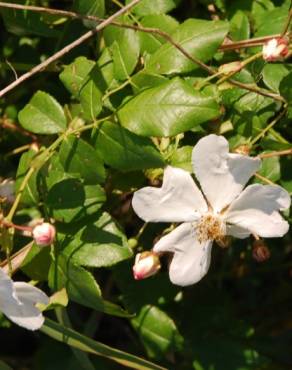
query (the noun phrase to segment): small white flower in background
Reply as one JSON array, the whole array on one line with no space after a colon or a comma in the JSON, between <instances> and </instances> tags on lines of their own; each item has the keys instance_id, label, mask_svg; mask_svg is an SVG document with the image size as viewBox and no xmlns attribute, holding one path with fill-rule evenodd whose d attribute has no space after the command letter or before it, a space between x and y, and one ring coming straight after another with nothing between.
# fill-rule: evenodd
<instances>
[{"instance_id":1,"label":"small white flower in background","mask_svg":"<svg viewBox=\"0 0 292 370\"><path fill-rule=\"evenodd\" d=\"M49 299L46 294L39 289L25 282L14 282L0 267L0 311L16 324L29 330L37 330L43 325L44 319L42 314L35 304L40 303L47 305L49 303Z\"/></svg>"},{"instance_id":2,"label":"small white flower in background","mask_svg":"<svg viewBox=\"0 0 292 370\"><path fill-rule=\"evenodd\" d=\"M155 253L151 251L144 251L146 252L138 253L135 258L135 263L133 267L133 272L135 280L139 280L147 278L157 273L161 267L158 255Z\"/></svg>"},{"instance_id":3,"label":"small white flower in background","mask_svg":"<svg viewBox=\"0 0 292 370\"><path fill-rule=\"evenodd\" d=\"M35 226L32 231L32 235L36 244L39 246L44 247L42 246L47 246L53 243L55 238L56 233L56 229L55 228L52 224L44 222Z\"/></svg>"},{"instance_id":4,"label":"small white flower in background","mask_svg":"<svg viewBox=\"0 0 292 370\"><path fill-rule=\"evenodd\" d=\"M263 45L262 54L263 52L263 59L266 61L271 62L279 60L282 60L288 55L289 51L289 43L287 39L285 38L273 38Z\"/></svg>"},{"instance_id":5,"label":"small white flower in background","mask_svg":"<svg viewBox=\"0 0 292 370\"><path fill-rule=\"evenodd\" d=\"M15 199L15 181L11 179L4 179L0 184L0 198L2 198L9 203L13 203Z\"/></svg>"},{"instance_id":6,"label":"small white flower in background","mask_svg":"<svg viewBox=\"0 0 292 370\"><path fill-rule=\"evenodd\" d=\"M249 179L259 168L261 164L260 159L233 153L229 153L228 141L222 136L210 135L199 140L193 150L192 157L193 170L201 186L204 197L189 173L184 170L168 166L164 173L162 188L147 187L135 192L132 203L135 211L140 218L147 222L180 222L182 223L167 235L162 237L154 246L153 251L157 253L164 252L173 252L173 257L169 269L170 280L175 284L184 286L196 283L207 273L210 264L212 244L214 240L219 243L228 235L246 239L251 233L263 237L280 237L287 233L289 226L277 211L289 208L290 204L290 197L286 190L276 185L264 185L256 184L250 185L243 189Z\"/></svg>"}]
</instances>

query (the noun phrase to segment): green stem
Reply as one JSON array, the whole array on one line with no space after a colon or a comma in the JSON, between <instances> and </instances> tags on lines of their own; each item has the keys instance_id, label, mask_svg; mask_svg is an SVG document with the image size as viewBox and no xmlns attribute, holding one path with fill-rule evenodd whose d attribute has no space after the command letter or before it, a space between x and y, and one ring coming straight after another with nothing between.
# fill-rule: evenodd
<instances>
[{"instance_id":1,"label":"green stem","mask_svg":"<svg viewBox=\"0 0 292 370\"><path fill-rule=\"evenodd\" d=\"M286 105L284 108L276 118L265 128L251 141L251 144L252 146L268 132L285 114L286 112Z\"/></svg>"},{"instance_id":2,"label":"green stem","mask_svg":"<svg viewBox=\"0 0 292 370\"><path fill-rule=\"evenodd\" d=\"M260 52L252 56L241 62L242 69L247 65L252 62L256 60L262 56L262 52ZM237 73L238 73L238 71L234 71L230 73L226 76L223 76L222 78L217 81L217 85L219 85L227 80Z\"/></svg>"},{"instance_id":3,"label":"green stem","mask_svg":"<svg viewBox=\"0 0 292 370\"><path fill-rule=\"evenodd\" d=\"M21 184L14 202L6 218L6 221L11 222L15 212L21 199L23 192L29 180L33 174L35 170L34 166L33 168L32 166L26 174Z\"/></svg>"},{"instance_id":4,"label":"green stem","mask_svg":"<svg viewBox=\"0 0 292 370\"><path fill-rule=\"evenodd\" d=\"M125 87L130 84L131 84L133 83L129 80L131 79L127 79L124 83L120 85L116 88L109 91L103 96L102 100L103 102L113 94L121 90Z\"/></svg>"}]
</instances>

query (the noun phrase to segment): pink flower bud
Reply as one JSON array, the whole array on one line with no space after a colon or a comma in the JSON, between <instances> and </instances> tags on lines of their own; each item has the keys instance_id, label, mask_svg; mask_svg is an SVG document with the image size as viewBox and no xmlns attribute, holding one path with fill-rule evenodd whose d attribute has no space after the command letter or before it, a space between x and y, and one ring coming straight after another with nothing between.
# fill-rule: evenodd
<instances>
[{"instance_id":1,"label":"pink flower bud","mask_svg":"<svg viewBox=\"0 0 292 370\"><path fill-rule=\"evenodd\" d=\"M153 275L157 273L161 267L158 255L155 253L151 251L144 251L146 252L139 253L136 255L135 262L133 269L134 279L139 280L144 279Z\"/></svg>"},{"instance_id":2,"label":"pink flower bud","mask_svg":"<svg viewBox=\"0 0 292 370\"><path fill-rule=\"evenodd\" d=\"M35 226L32 231L32 235L36 244L39 246L46 246L52 244L55 238L56 231L54 226L51 224L46 222Z\"/></svg>"},{"instance_id":3,"label":"pink flower bud","mask_svg":"<svg viewBox=\"0 0 292 370\"><path fill-rule=\"evenodd\" d=\"M288 54L289 53L289 49L288 47L289 43L287 39L285 38L273 38L263 45L263 49L262 51L264 60L270 62L281 60L285 58Z\"/></svg>"},{"instance_id":4,"label":"pink flower bud","mask_svg":"<svg viewBox=\"0 0 292 370\"><path fill-rule=\"evenodd\" d=\"M270 251L263 241L261 240L255 240L253 244L252 255L254 259L258 262L263 262L267 261L270 257Z\"/></svg>"}]
</instances>

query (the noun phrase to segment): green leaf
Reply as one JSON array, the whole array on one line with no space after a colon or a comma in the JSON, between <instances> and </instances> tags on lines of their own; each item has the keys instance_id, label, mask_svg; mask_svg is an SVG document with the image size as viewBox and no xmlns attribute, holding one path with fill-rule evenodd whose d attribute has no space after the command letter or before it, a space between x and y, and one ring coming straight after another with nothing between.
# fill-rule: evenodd
<instances>
[{"instance_id":1,"label":"green leaf","mask_svg":"<svg viewBox=\"0 0 292 370\"><path fill-rule=\"evenodd\" d=\"M264 66L264 67L262 71L263 80L267 87L278 93L280 92L279 89L281 81L288 75L291 70L292 65L284 64L275 64L269 63Z\"/></svg>"},{"instance_id":2,"label":"green leaf","mask_svg":"<svg viewBox=\"0 0 292 370\"><path fill-rule=\"evenodd\" d=\"M262 162L261 167L259 173L261 175L273 182L275 182L279 181L281 177L281 173L280 162L279 157L275 156L275 157L266 158L262 159ZM256 182L259 182L258 179L255 179ZM262 154L265 153L269 153L267 152L262 152Z\"/></svg>"},{"instance_id":3,"label":"green leaf","mask_svg":"<svg viewBox=\"0 0 292 370\"><path fill-rule=\"evenodd\" d=\"M55 219L59 221L66 222L75 221L85 216L93 214L98 211L104 202L106 197L103 189L98 185L86 185L85 187L79 179L71 178L58 182L52 186L47 196L46 203L47 207L49 207Z\"/></svg>"},{"instance_id":4,"label":"green leaf","mask_svg":"<svg viewBox=\"0 0 292 370\"><path fill-rule=\"evenodd\" d=\"M283 187L292 195L292 175L291 171L292 161L291 156L289 157L285 157L281 158L281 180L280 182Z\"/></svg>"},{"instance_id":5,"label":"green leaf","mask_svg":"<svg viewBox=\"0 0 292 370\"><path fill-rule=\"evenodd\" d=\"M94 148L85 141L72 135L64 139L60 148L59 154L60 160L66 172L74 174L79 174L86 183L92 184L102 182L105 180L105 171L102 160Z\"/></svg>"},{"instance_id":6,"label":"green leaf","mask_svg":"<svg viewBox=\"0 0 292 370\"><path fill-rule=\"evenodd\" d=\"M193 172L192 167L192 159L191 161L193 147L191 146L185 146L176 150L171 157L170 162L171 166L178 167L192 173Z\"/></svg>"},{"instance_id":7,"label":"green leaf","mask_svg":"<svg viewBox=\"0 0 292 370\"><path fill-rule=\"evenodd\" d=\"M0 12L7 30L12 33L19 36L30 35L36 35L44 37L52 37L56 38L60 36L60 31L55 30L44 22L44 15L33 12L30 12L19 10L0 8ZM17 1L14 2L17 3Z\"/></svg>"},{"instance_id":8,"label":"green leaf","mask_svg":"<svg viewBox=\"0 0 292 370\"><path fill-rule=\"evenodd\" d=\"M98 116L102 109L102 94L100 90L98 85L98 81L93 73L90 73L90 77L86 83L82 87L80 91L80 99L81 105L83 109L85 119L94 121L97 116Z\"/></svg>"},{"instance_id":9,"label":"green leaf","mask_svg":"<svg viewBox=\"0 0 292 370\"><path fill-rule=\"evenodd\" d=\"M105 13L105 5L104 0L75 0L74 3L74 9L77 13L85 15L92 15L100 18L104 17ZM88 20L84 20L83 22L85 26L91 28L96 26L98 22Z\"/></svg>"},{"instance_id":10,"label":"green leaf","mask_svg":"<svg viewBox=\"0 0 292 370\"><path fill-rule=\"evenodd\" d=\"M240 98L236 100L232 111L232 121L235 125L237 132L246 137L249 137L257 134L263 129L269 118L273 117L277 108L274 100L270 98L265 97L255 93L247 93Z\"/></svg>"},{"instance_id":11,"label":"green leaf","mask_svg":"<svg viewBox=\"0 0 292 370\"><path fill-rule=\"evenodd\" d=\"M4 362L1 360L0 361L0 369L3 370L14 370Z\"/></svg>"},{"instance_id":12,"label":"green leaf","mask_svg":"<svg viewBox=\"0 0 292 370\"><path fill-rule=\"evenodd\" d=\"M83 268L72 263L71 259L66 260L66 259L63 255L59 255L51 266L49 273L49 285L54 291L58 291L65 287L70 298L78 303L101 311L103 306L102 302L101 291L97 283L89 272Z\"/></svg>"},{"instance_id":13,"label":"green leaf","mask_svg":"<svg viewBox=\"0 0 292 370\"><path fill-rule=\"evenodd\" d=\"M72 260L75 265L79 265L91 267L108 267L113 265L132 256L132 251L129 247L125 236L121 230L117 226L109 214L105 212L101 216L96 222L83 228L71 238L67 234L62 243L62 253Z\"/></svg>"},{"instance_id":14,"label":"green leaf","mask_svg":"<svg viewBox=\"0 0 292 370\"><path fill-rule=\"evenodd\" d=\"M280 83L279 89L281 94L287 101L289 105L292 105L292 84L291 86L292 80L292 72L291 72L285 76Z\"/></svg>"},{"instance_id":15,"label":"green leaf","mask_svg":"<svg viewBox=\"0 0 292 370\"><path fill-rule=\"evenodd\" d=\"M181 0L156 0L154 3L153 0L142 0L140 3L133 8L133 12L139 16L143 16L153 14L159 14L166 13L172 10L177 7ZM126 3L127 4L131 2L131 0L127 0Z\"/></svg>"},{"instance_id":16,"label":"green leaf","mask_svg":"<svg viewBox=\"0 0 292 370\"><path fill-rule=\"evenodd\" d=\"M146 71L142 70L132 76L132 81L134 85L133 90L135 94L139 92L141 91L139 90L144 90L151 87L155 87L160 85L168 81L168 79L162 75L156 74L147 73Z\"/></svg>"},{"instance_id":17,"label":"green leaf","mask_svg":"<svg viewBox=\"0 0 292 370\"><path fill-rule=\"evenodd\" d=\"M78 96L80 90L87 76L96 63L82 56L75 59L73 63L67 65L59 76L60 79L69 92L74 96Z\"/></svg>"},{"instance_id":18,"label":"green leaf","mask_svg":"<svg viewBox=\"0 0 292 370\"><path fill-rule=\"evenodd\" d=\"M178 78L176 78L157 87L151 88L142 92L125 104L118 112L118 116L122 125L129 130L138 135L145 136L173 136L190 129L204 122L217 117L220 115L219 107L214 98L194 90L188 83Z\"/></svg>"},{"instance_id":19,"label":"green leaf","mask_svg":"<svg viewBox=\"0 0 292 370\"><path fill-rule=\"evenodd\" d=\"M142 18L140 22L143 27L148 27L158 29L167 33L170 34L178 27L179 23L173 18L167 15L163 14L157 15L150 15ZM146 52L151 54L155 52L160 46L166 42L165 38L153 33L154 34L143 32L139 32L140 43L141 47L141 53Z\"/></svg>"},{"instance_id":20,"label":"green leaf","mask_svg":"<svg viewBox=\"0 0 292 370\"><path fill-rule=\"evenodd\" d=\"M28 104L20 111L18 116L20 124L26 129L34 133L41 134L54 134L62 132L66 129L66 118L63 110L61 106L53 97L46 93L41 91L37 91L33 96Z\"/></svg>"},{"instance_id":21,"label":"green leaf","mask_svg":"<svg viewBox=\"0 0 292 370\"><path fill-rule=\"evenodd\" d=\"M102 298L101 291L99 286L91 273L82 267L76 265L72 262L71 258L67 259L64 255L59 255L51 266L49 273L49 285L54 291L58 291L65 287L69 297L69 298L80 304L98 311L104 312L113 315L123 317L129 317L129 314L119 306L107 301Z\"/></svg>"},{"instance_id":22,"label":"green leaf","mask_svg":"<svg viewBox=\"0 0 292 370\"><path fill-rule=\"evenodd\" d=\"M233 16L231 20L230 21L230 35L232 39L232 40L236 41L248 39L250 36L250 28L248 16L242 11L238 10Z\"/></svg>"},{"instance_id":23,"label":"green leaf","mask_svg":"<svg viewBox=\"0 0 292 370\"><path fill-rule=\"evenodd\" d=\"M255 37L259 37L263 36L276 34L281 33L284 27L287 20L288 14L288 9L284 6L282 7L278 7L274 9L266 11L262 13L256 18L257 20L257 32L255 33Z\"/></svg>"},{"instance_id":24,"label":"green leaf","mask_svg":"<svg viewBox=\"0 0 292 370\"><path fill-rule=\"evenodd\" d=\"M46 281L48 277L48 274L51 262L50 252L50 248L48 247L41 248L33 243L33 247L29 251L21 265L21 270L33 280L42 281Z\"/></svg>"},{"instance_id":25,"label":"green leaf","mask_svg":"<svg viewBox=\"0 0 292 370\"><path fill-rule=\"evenodd\" d=\"M47 335L55 339L68 345L86 352L97 355L106 357L123 365L134 369L141 370L167 370L160 366L154 364L148 361L138 357L103 344L99 342L93 340L71 329L65 327L47 318L44 324L40 330Z\"/></svg>"},{"instance_id":26,"label":"green leaf","mask_svg":"<svg viewBox=\"0 0 292 370\"><path fill-rule=\"evenodd\" d=\"M18 192L22 182L31 165L31 163L37 154L34 150L30 150L21 155L17 170L16 177L16 183L15 185L16 193ZM27 205L34 205L38 204L39 198L37 186L37 173L34 173L30 178L22 194L21 198L21 202Z\"/></svg>"},{"instance_id":27,"label":"green leaf","mask_svg":"<svg viewBox=\"0 0 292 370\"><path fill-rule=\"evenodd\" d=\"M288 117L291 118L292 116L292 84L291 86L292 80L292 72L291 72L286 76L284 77L280 83L279 90L280 90L280 94L285 98L288 104Z\"/></svg>"},{"instance_id":28,"label":"green leaf","mask_svg":"<svg viewBox=\"0 0 292 370\"><path fill-rule=\"evenodd\" d=\"M153 144L150 139L140 137L130 132L117 124L109 122L104 122L100 127L95 145L106 164L107 164L114 168L124 171L130 171L150 168L163 167L164 163L163 159Z\"/></svg>"},{"instance_id":29,"label":"green leaf","mask_svg":"<svg viewBox=\"0 0 292 370\"><path fill-rule=\"evenodd\" d=\"M222 43L228 31L228 23L220 21L208 21L196 19L189 19L179 26L172 35L173 40L185 49L189 54L203 62L206 62L212 59L218 48ZM146 66L146 71L154 73L163 74L186 73L198 68L196 64L183 55L179 50L169 43L165 43L148 59Z\"/></svg>"},{"instance_id":30,"label":"green leaf","mask_svg":"<svg viewBox=\"0 0 292 370\"><path fill-rule=\"evenodd\" d=\"M140 47L139 38L137 32L133 30L119 27L110 26L105 29L104 33L104 37L106 45L109 46L109 49L112 55L113 63L113 67L114 77L118 80L123 80L127 78L134 70L138 61L140 51ZM119 21L125 24L130 24L132 23L127 16L123 16L119 18Z\"/></svg>"},{"instance_id":31,"label":"green leaf","mask_svg":"<svg viewBox=\"0 0 292 370\"><path fill-rule=\"evenodd\" d=\"M164 312L154 306L147 305L142 308L137 316L131 320L133 326L138 333L144 345L149 357L156 358L163 358L167 352L182 349L183 339L179 333L173 320Z\"/></svg>"}]
</instances>

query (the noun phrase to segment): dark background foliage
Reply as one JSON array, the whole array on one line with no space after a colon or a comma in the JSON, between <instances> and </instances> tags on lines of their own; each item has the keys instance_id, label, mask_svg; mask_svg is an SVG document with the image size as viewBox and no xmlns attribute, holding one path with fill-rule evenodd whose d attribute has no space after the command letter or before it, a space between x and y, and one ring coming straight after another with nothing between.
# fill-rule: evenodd
<instances>
[{"instance_id":1,"label":"dark background foliage","mask_svg":"<svg viewBox=\"0 0 292 370\"><path fill-rule=\"evenodd\" d=\"M57 309L44 312L46 316L66 326L66 316L76 331L108 345L148 359L168 369L178 370L247 370L251 369L282 370L292 368L292 294L291 233L280 239L269 239L265 241L272 255L264 264L254 261L252 240L233 240L229 248L213 247L211 268L207 276L197 284L183 289L172 285L167 276L168 256L163 257L161 273L144 281L135 281L132 276L133 255L138 251L151 249L154 241L166 229L164 224L150 224L141 230L142 222L130 208L133 191L147 185L159 185L165 163L190 170L190 150L202 136L212 132L225 135L233 150L242 144L249 144L252 155L291 148L291 58L271 64L258 58L234 77L237 81L284 98L285 102L224 83L218 86L215 79L206 84L207 73L170 46L161 36L110 26L1 98L0 135L0 174L2 178L15 178L18 190L28 169L33 166L37 169L29 180L14 219L15 224L24 224L31 219L42 217L55 220L58 236L54 248L40 249L34 246L15 276L16 280L35 279L48 295L65 288L70 301L65 309L66 293L57 299ZM261 48L239 48L224 52L218 49L227 34L232 42L281 33L287 22L290 4L289 0L215 0L145 0L129 14L120 18L120 22L158 28L168 33L191 54L214 68L229 62L248 59ZM16 78L82 35L95 25L95 21L70 19L56 15L0 8L0 89L13 82ZM40 370L119 369L123 366L102 357L85 355L49 337L42 332L30 332L11 324L2 315L0 323L0 368L27 369ZM85 0L65 1L33 0L24 4L75 11L79 13L107 17L119 9L118 1ZM264 160L260 175L292 191L291 156L276 156ZM181 97L195 106L192 110L185 107L178 115L173 104L167 111L156 102L174 102ZM17 233L12 239L13 253L25 245L27 239ZM61 136L68 124L72 134L63 137L58 147L48 150ZM266 134L255 138L276 118L277 122ZM2 259L6 247L2 231ZM221 23L199 23L219 18ZM2 209L6 215L10 207L4 203ZM184 41L184 35L191 39L190 44ZM81 128L93 124L83 132ZM200 36L203 29L207 36Z\"/></svg>"}]
</instances>

